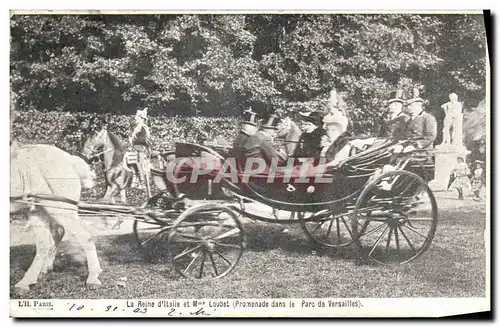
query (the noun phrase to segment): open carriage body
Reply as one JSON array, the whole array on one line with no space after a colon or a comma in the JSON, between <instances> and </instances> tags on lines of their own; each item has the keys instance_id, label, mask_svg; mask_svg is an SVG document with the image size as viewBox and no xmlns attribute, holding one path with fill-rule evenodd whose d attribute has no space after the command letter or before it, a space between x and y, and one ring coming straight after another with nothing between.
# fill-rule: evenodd
<instances>
[{"instance_id":1,"label":"open carriage body","mask_svg":"<svg viewBox=\"0 0 500 327\"><path fill-rule=\"evenodd\" d=\"M276 174L270 183L269 174L245 175L238 166L236 174L231 174L232 164L226 164L230 154L223 155L211 148L190 143L176 143L176 157L184 159L171 167L174 179L184 181L174 183L167 181L163 172L156 172L156 178L163 178L167 189L174 198L185 196L190 199L206 201L219 201L242 217L273 223L298 223L310 239L319 245L334 248L346 247L354 243L364 258L382 264L400 264L410 262L427 250L435 233L438 218L436 201L427 183L432 175L432 158L426 150L406 150L411 141L381 140L363 152L354 155L338 167L316 174L303 176L291 175L287 180L283 174ZM193 178L196 161L191 159L201 159L201 163L209 163L210 171Z\"/></svg>"}]
</instances>

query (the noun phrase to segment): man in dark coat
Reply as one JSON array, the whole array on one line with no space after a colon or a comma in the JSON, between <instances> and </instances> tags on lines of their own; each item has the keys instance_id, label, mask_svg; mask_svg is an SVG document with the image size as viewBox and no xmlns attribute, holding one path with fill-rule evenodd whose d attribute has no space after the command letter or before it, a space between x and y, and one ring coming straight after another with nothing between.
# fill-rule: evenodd
<instances>
[{"instance_id":1,"label":"man in dark coat","mask_svg":"<svg viewBox=\"0 0 500 327\"><path fill-rule=\"evenodd\" d=\"M260 158L264 159L268 168L274 158L280 158L279 154L274 148L270 140L262 136L257 135L257 125L255 121L255 115L257 115L250 110L245 112L251 116L246 120L242 122L242 127L238 136L233 144L233 153L240 169L244 169L246 164L247 158Z\"/></svg>"},{"instance_id":2,"label":"man in dark coat","mask_svg":"<svg viewBox=\"0 0 500 327\"><path fill-rule=\"evenodd\" d=\"M402 90L397 90L393 96L388 102L390 117L388 121L384 123L384 126L380 136L390 138L394 140L403 140L407 139L407 125L410 118L403 110L404 101L402 98L403 93Z\"/></svg>"},{"instance_id":3,"label":"man in dark coat","mask_svg":"<svg viewBox=\"0 0 500 327\"><path fill-rule=\"evenodd\" d=\"M416 97L406 101L407 109L410 116L407 127L408 139L415 139L417 147L420 148L430 149L434 147L434 142L437 136L437 123L434 116L424 111L422 106L423 102L423 99Z\"/></svg>"},{"instance_id":4,"label":"man in dark coat","mask_svg":"<svg viewBox=\"0 0 500 327\"><path fill-rule=\"evenodd\" d=\"M321 141L322 137L326 135L326 132L323 127L323 122L322 120L324 115L321 112L315 111L308 113L299 113L302 117L301 128L303 131L299 139L297 147L294 153L293 157L298 158L314 158L316 163L319 160L322 149Z\"/></svg>"}]
</instances>

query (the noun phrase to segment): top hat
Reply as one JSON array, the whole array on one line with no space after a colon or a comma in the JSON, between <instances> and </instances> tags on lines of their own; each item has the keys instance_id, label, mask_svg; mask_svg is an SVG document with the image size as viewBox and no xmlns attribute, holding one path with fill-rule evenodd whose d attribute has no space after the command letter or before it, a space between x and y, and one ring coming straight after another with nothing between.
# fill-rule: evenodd
<instances>
[{"instance_id":1,"label":"top hat","mask_svg":"<svg viewBox=\"0 0 500 327\"><path fill-rule=\"evenodd\" d=\"M417 98L413 98L406 100L405 105L407 106L414 103L422 103L425 101L422 98L418 97Z\"/></svg>"},{"instance_id":2,"label":"top hat","mask_svg":"<svg viewBox=\"0 0 500 327\"><path fill-rule=\"evenodd\" d=\"M324 116L322 112L316 111L311 112L303 113L299 112L299 114L303 120L310 122L316 125L320 125L322 122Z\"/></svg>"},{"instance_id":3,"label":"top hat","mask_svg":"<svg viewBox=\"0 0 500 327\"><path fill-rule=\"evenodd\" d=\"M391 93L391 98L392 99L388 100L388 104L390 104L394 102L404 103L404 100L402 99L403 91L400 89L397 90Z\"/></svg>"},{"instance_id":4,"label":"top hat","mask_svg":"<svg viewBox=\"0 0 500 327\"><path fill-rule=\"evenodd\" d=\"M278 118L276 115L272 114L269 118L267 124L262 126L261 128L264 129L270 129L277 130L277 122L278 122L277 118Z\"/></svg>"},{"instance_id":5,"label":"top hat","mask_svg":"<svg viewBox=\"0 0 500 327\"><path fill-rule=\"evenodd\" d=\"M419 96L420 94L419 88L415 87L412 92L412 98L407 100L406 99L405 105L407 106L414 103L422 103L425 101Z\"/></svg>"},{"instance_id":6,"label":"top hat","mask_svg":"<svg viewBox=\"0 0 500 327\"><path fill-rule=\"evenodd\" d=\"M257 126L257 124L255 118L257 114L258 113L253 112L251 108L248 109L243 112L244 119L245 120L241 121L241 124L251 125L253 126Z\"/></svg>"}]
</instances>

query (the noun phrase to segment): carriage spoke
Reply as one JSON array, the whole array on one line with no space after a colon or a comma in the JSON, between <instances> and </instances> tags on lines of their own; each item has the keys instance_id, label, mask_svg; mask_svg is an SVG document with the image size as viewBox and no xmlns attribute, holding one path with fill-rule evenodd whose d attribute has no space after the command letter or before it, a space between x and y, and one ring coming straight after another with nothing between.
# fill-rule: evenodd
<instances>
[{"instance_id":1,"label":"carriage spoke","mask_svg":"<svg viewBox=\"0 0 500 327\"><path fill-rule=\"evenodd\" d=\"M399 238L398 232L398 228L394 228L394 235L397 251L401 250L400 249Z\"/></svg>"},{"instance_id":2,"label":"carriage spoke","mask_svg":"<svg viewBox=\"0 0 500 327\"><path fill-rule=\"evenodd\" d=\"M203 251L202 257L201 261L202 260L199 274L199 278L202 278L203 274L204 266L204 264L206 260L206 251Z\"/></svg>"},{"instance_id":3,"label":"carriage spoke","mask_svg":"<svg viewBox=\"0 0 500 327\"><path fill-rule=\"evenodd\" d=\"M174 260L177 260L182 257L186 255L195 251L201 247L201 244L194 247L190 248L189 247L181 253L174 257Z\"/></svg>"},{"instance_id":4,"label":"carriage spoke","mask_svg":"<svg viewBox=\"0 0 500 327\"><path fill-rule=\"evenodd\" d=\"M215 252L230 266L231 266L231 262L226 258L222 255L222 253L216 249L214 249Z\"/></svg>"},{"instance_id":5,"label":"carriage spoke","mask_svg":"<svg viewBox=\"0 0 500 327\"><path fill-rule=\"evenodd\" d=\"M316 231L322 227L322 225L327 221L325 220L318 222L315 229L312 232L312 234L316 233Z\"/></svg>"},{"instance_id":6,"label":"carriage spoke","mask_svg":"<svg viewBox=\"0 0 500 327\"><path fill-rule=\"evenodd\" d=\"M144 227L146 228L141 228L140 231L145 231L156 230L159 228L157 227ZM167 230L165 229L166 230L161 230L163 231Z\"/></svg>"},{"instance_id":7,"label":"carriage spoke","mask_svg":"<svg viewBox=\"0 0 500 327\"><path fill-rule=\"evenodd\" d=\"M366 220L364 224L361 229L360 234L360 235L364 235L363 234L366 230L371 221L370 220Z\"/></svg>"},{"instance_id":8,"label":"carriage spoke","mask_svg":"<svg viewBox=\"0 0 500 327\"><path fill-rule=\"evenodd\" d=\"M180 238L176 238L176 242L189 243L198 243L202 242L202 239L199 237L187 234L182 233L178 233L174 235Z\"/></svg>"},{"instance_id":9,"label":"carriage spoke","mask_svg":"<svg viewBox=\"0 0 500 327\"><path fill-rule=\"evenodd\" d=\"M344 218L345 217L340 217L340 218L345 226L348 232L352 239L353 235L352 232Z\"/></svg>"},{"instance_id":10,"label":"carriage spoke","mask_svg":"<svg viewBox=\"0 0 500 327\"><path fill-rule=\"evenodd\" d=\"M404 195L410 188L414 183L415 180L412 181L414 182L409 183L405 189L399 194L401 194L400 197L403 197Z\"/></svg>"},{"instance_id":11,"label":"carriage spoke","mask_svg":"<svg viewBox=\"0 0 500 327\"><path fill-rule=\"evenodd\" d=\"M195 256L191 261L188 266L184 269L183 273L185 274L191 267L196 260L199 256L201 252L202 251L198 252Z\"/></svg>"},{"instance_id":12,"label":"carriage spoke","mask_svg":"<svg viewBox=\"0 0 500 327\"><path fill-rule=\"evenodd\" d=\"M340 230L340 224L339 219L336 219L336 223L337 239L337 244L340 244L341 237Z\"/></svg>"},{"instance_id":13,"label":"carriage spoke","mask_svg":"<svg viewBox=\"0 0 500 327\"><path fill-rule=\"evenodd\" d=\"M160 246L161 243L162 245L162 242L157 242L153 251L152 250L152 255L154 256L158 250ZM164 238L165 237L165 233L162 237Z\"/></svg>"},{"instance_id":14,"label":"carriage spoke","mask_svg":"<svg viewBox=\"0 0 500 327\"><path fill-rule=\"evenodd\" d=\"M327 232L326 237L328 237L331 231L333 224L334 219L335 221L335 217L331 217L333 218L330 221L330 222ZM338 228L338 225L337 226Z\"/></svg>"},{"instance_id":15,"label":"carriage spoke","mask_svg":"<svg viewBox=\"0 0 500 327\"><path fill-rule=\"evenodd\" d=\"M393 230L393 228L390 228L387 241L386 246L385 253L387 253L389 248L392 236Z\"/></svg>"},{"instance_id":16,"label":"carriage spoke","mask_svg":"<svg viewBox=\"0 0 500 327\"><path fill-rule=\"evenodd\" d=\"M409 239L403 231L400 226L396 227L399 229L400 233L401 233L408 244L415 254L417 252L414 247L410 240Z\"/></svg>"},{"instance_id":17,"label":"carriage spoke","mask_svg":"<svg viewBox=\"0 0 500 327\"><path fill-rule=\"evenodd\" d=\"M159 231L159 232L145 240L144 242L141 242L141 246L144 246L151 241L164 232L163 228L162 230Z\"/></svg>"},{"instance_id":18,"label":"carriage spoke","mask_svg":"<svg viewBox=\"0 0 500 327\"><path fill-rule=\"evenodd\" d=\"M218 242L214 244L221 246L222 247L224 247L238 249L242 248L241 247L240 245L235 244L219 243Z\"/></svg>"},{"instance_id":19,"label":"carriage spoke","mask_svg":"<svg viewBox=\"0 0 500 327\"><path fill-rule=\"evenodd\" d=\"M427 236L426 236L422 234L418 231L412 227L407 225L402 225L405 227L411 231L412 231L422 237L427 240L428 239Z\"/></svg>"},{"instance_id":20,"label":"carriage spoke","mask_svg":"<svg viewBox=\"0 0 500 327\"><path fill-rule=\"evenodd\" d=\"M432 218L417 217L415 218L405 218L409 221L431 221L434 219Z\"/></svg>"},{"instance_id":21,"label":"carriage spoke","mask_svg":"<svg viewBox=\"0 0 500 327\"><path fill-rule=\"evenodd\" d=\"M210 260L216 276L220 275L219 274L217 270L217 267L213 257L212 253L208 252L208 255Z\"/></svg>"},{"instance_id":22,"label":"carriage spoke","mask_svg":"<svg viewBox=\"0 0 500 327\"><path fill-rule=\"evenodd\" d=\"M385 226L385 224L379 224L379 225L370 230L370 231L363 234L360 235L362 236L367 236L372 234L379 230Z\"/></svg>"},{"instance_id":23,"label":"carriage spoke","mask_svg":"<svg viewBox=\"0 0 500 327\"><path fill-rule=\"evenodd\" d=\"M239 233L240 232L239 228L234 228L214 238L216 240L220 240L224 238L230 237Z\"/></svg>"},{"instance_id":24,"label":"carriage spoke","mask_svg":"<svg viewBox=\"0 0 500 327\"><path fill-rule=\"evenodd\" d=\"M377 246L385 235L387 231L389 228L389 226L386 226L386 228L384 230L377 239L377 241L376 241L368 255L369 256L373 255L372 254L375 250Z\"/></svg>"}]
</instances>

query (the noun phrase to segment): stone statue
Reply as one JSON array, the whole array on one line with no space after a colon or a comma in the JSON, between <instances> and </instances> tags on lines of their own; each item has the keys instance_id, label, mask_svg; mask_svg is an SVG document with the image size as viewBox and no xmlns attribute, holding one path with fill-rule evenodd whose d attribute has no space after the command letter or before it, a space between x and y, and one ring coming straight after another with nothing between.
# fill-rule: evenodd
<instances>
[{"instance_id":1,"label":"stone statue","mask_svg":"<svg viewBox=\"0 0 500 327\"><path fill-rule=\"evenodd\" d=\"M451 93L449 96L450 101L446 103L441 106L445 113L445 117L443 123L443 143L439 146L444 146L451 145L452 147L463 148L462 131L463 116L462 109L462 103L458 101L458 97L455 93Z\"/></svg>"}]
</instances>

